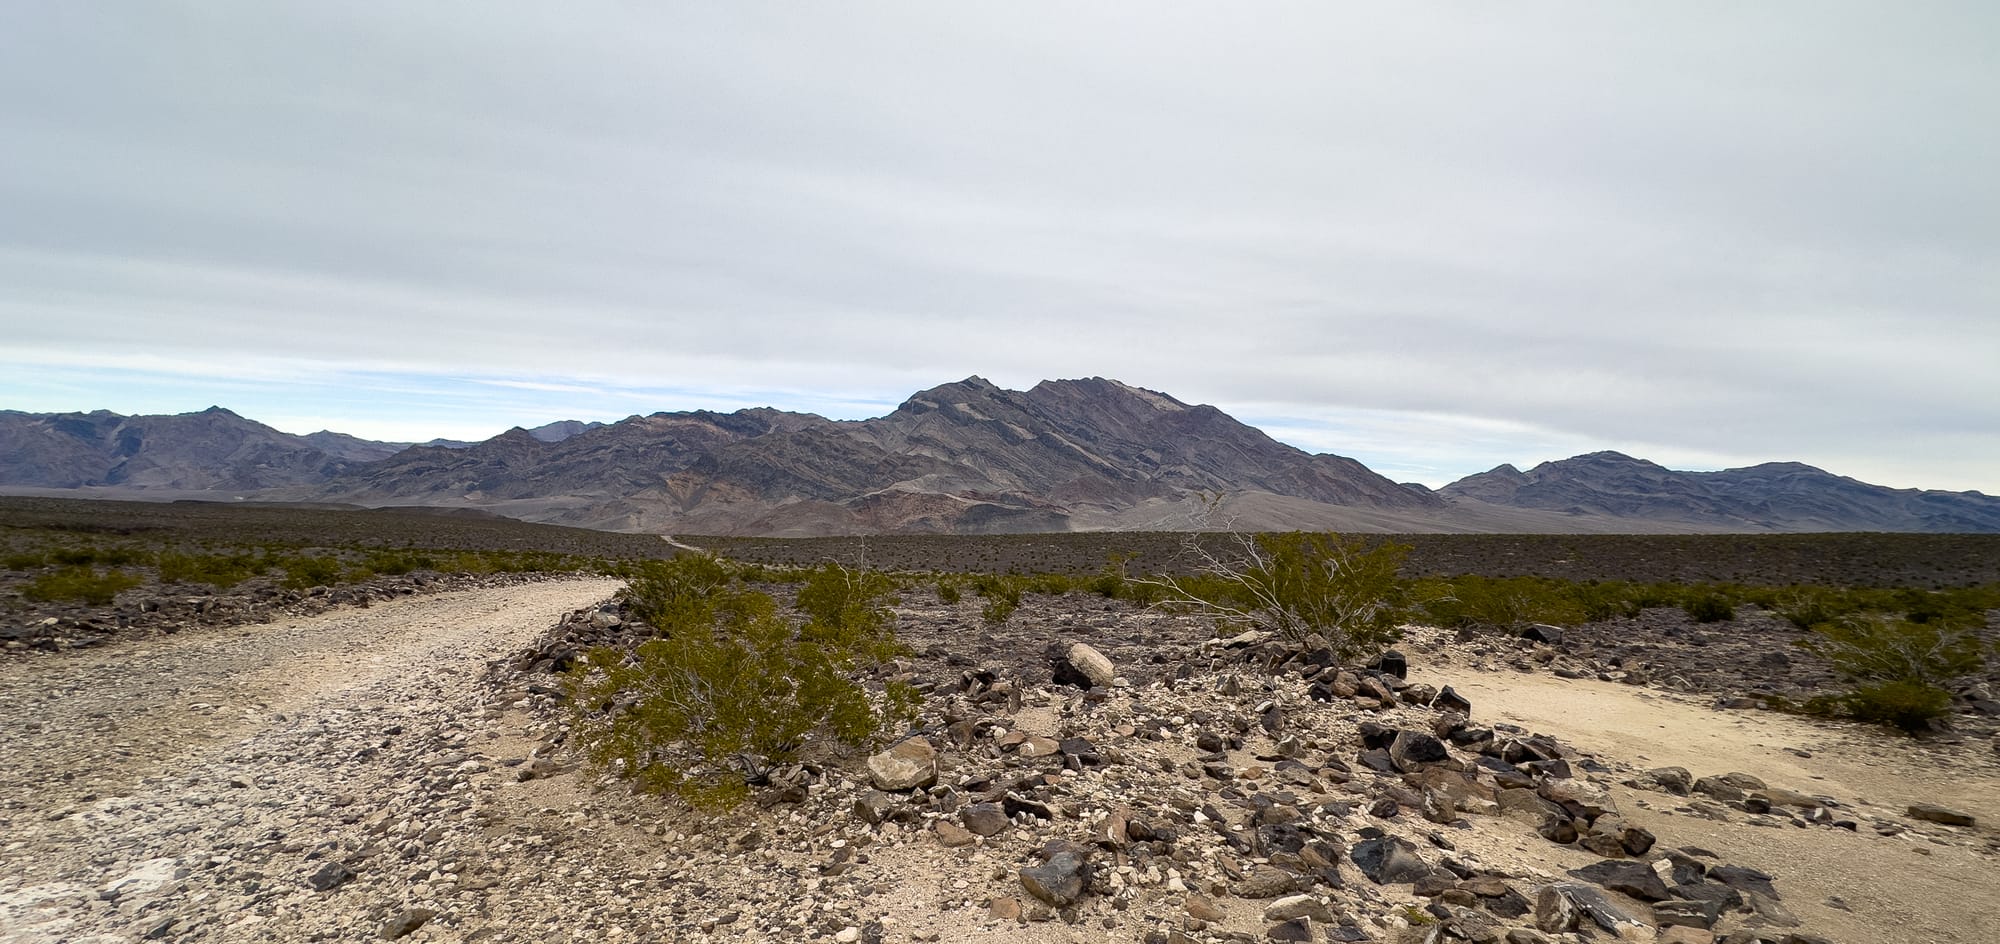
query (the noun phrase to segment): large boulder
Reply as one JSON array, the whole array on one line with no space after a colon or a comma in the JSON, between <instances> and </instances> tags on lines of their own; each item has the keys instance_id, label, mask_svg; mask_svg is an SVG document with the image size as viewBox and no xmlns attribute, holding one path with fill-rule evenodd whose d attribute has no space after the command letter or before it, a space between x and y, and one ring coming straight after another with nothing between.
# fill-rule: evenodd
<instances>
[{"instance_id":1,"label":"large boulder","mask_svg":"<svg viewBox=\"0 0 2000 944\"><path fill-rule=\"evenodd\" d=\"M1082 689L1111 687L1116 677L1115 667L1110 660L1096 649L1079 641L1063 649L1059 644L1052 648L1052 667L1053 681L1058 684L1072 685Z\"/></svg>"},{"instance_id":2,"label":"large boulder","mask_svg":"<svg viewBox=\"0 0 2000 944\"><path fill-rule=\"evenodd\" d=\"M871 782L879 790L896 792L928 787L936 781L938 771L936 753L928 741L921 738L910 738L886 751L869 756L866 763Z\"/></svg>"},{"instance_id":3,"label":"large boulder","mask_svg":"<svg viewBox=\"0 0 2000 944\"><path fill-rule=\"evenodd\" d=\"M1422 769L1425 765L1442 762L1449 758L1448 751L1440 740L1429 734L1411 730L1402 730L1395 735L1389 749L1391 759L1400 772L1409 773Z\"/></svg>"}]
</instances>

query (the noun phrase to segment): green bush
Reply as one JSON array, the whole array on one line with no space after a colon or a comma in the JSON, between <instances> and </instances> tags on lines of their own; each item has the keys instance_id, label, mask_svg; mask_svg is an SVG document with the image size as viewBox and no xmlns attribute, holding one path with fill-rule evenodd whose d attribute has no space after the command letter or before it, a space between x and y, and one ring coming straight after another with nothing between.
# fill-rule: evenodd
<instances>
[{"instance_id":1,"label":"green bush","mask_svg":"<svg viewBox=\"0 0 2000 944\"><path fill-rule=\"evenodd\" d=\"M671 559L640 562L629 567L622 575L628 583L624 596L628 605L640 618L659 628L684 624L699 625L713 622L713 596L730 583L730 571L720 559L709 555L683 553Z\"/></svg>"},{"instance_id":2,"label":"green bush","mask_svg":"<svg viewBox=\"0 0 2000 944\"><path fill-rule=\"evenodd\" d=\"M1164 599L1208 611L1223 625L1263 627L1298 645L1326 645L1341 662L1378 649L1398 638L1397 621L1403 594L1397 574L1409 547L1325 533L1294 532L1235 537L1234 552L1213 553L1195 542L1186 551L1199 556L1194 578L1164 575L1154 580Z\"/></svg>"},{"instance_id":3,"label":"green bush","mask_svg":"<svg viewBox=\"0 0 2000 944\"><path fill-rule=\"evenodd\" d=\"M1806 648L1828 659L1839 673L1858 681L1908 682L1939 687L1979 671L1984 663L1976 634L1944 622L1921 622L1860 616L1816 626L1814 638L1802 643Z\"/></svg>"},{"instance_id":4,"label":"green bush","mask_svg":"<svg viewBox=\"0 0 2000 944\"><path fill-rule=\"evenodd\" d=\"M1804 706L1808 712L1825 716L1842 717L1869 723L1887 724L1912 733L1929 729L1934 721L1950 712L1952 695L1943 688L1912 681L1893 681L1864 685L1842 695L1814 697Z\"/></svg>"},{"instance_id":5,"label":"green bush","mask_svg":"<svg viewBox=\"0 0 2000 944\"><path fill-rule=\"evenodd\" d=\"M809 618L799 635L804 640L875 662L886 661L899 653L893 629L892 615L887 604L894 590L894 583L881 572L848 569L836 563L828 563L811 571L799 591L795 607Z\"/></svg>"},{"instance_id":6,"label":"green bush","mask_svg":"<svg viewBox=\"0 0 2000 944\"><path fill-rule=\"evenodd\" d=\"M346 569L339 559L329 556L295 554L278 558L275 563L287 574L281 583L286 587L300 590L323 586L331 587L341 583L346 577Z\"/></svg>"},{"instance_id":7,"label":"green bush","mask_svg":"<svg viewBox=\"0 0 2000 944\"><path fill-rule=\"evenodd\" d=\"M99 575L92 567L87 565L67 567L44 574L29 582L21 591L28 600L43 602L73 601L96 605L107 605L113 602L118 593L139 585L142 581L137 577L120 571L109 571Z\"/></svg>"},{"instance_id":8,"label":"green bush","mask_svg":"<svg viewBox=\"0 0 2000 944\"><path fill-rule=\"evenodd\" d=\"M916 696L909 688L894 684L873 700L851 672L876 654L873 640L853 649L838 639L811 639L781 616L772 597L753 591L716 586L699 605L671 596L694 588L704 567L696 564L666 570L689 582L666 582L670 598L647 605L662 636L646 641L631 655L609 649L592 650L570 675L577 738L595 764L617 766L640 787L675 794L698 807L730 807L776 765L790 762L817 735L855 746L871 742L889 723L915 716ZM817 602L812 608L847 619L854 607L824 608Z\"/></svg>"},{"instance_id":9,"label":"green bush","mask_svg":"<svg viewBox=\"0 0 2000 944\"><path fill-rule=\"evenodd\" d=\"M49 559L46 554L38 552L20 552L10 554L0 559L0 565L10 570L22 571L36 569L49 564Z\"/></svg>"},{"instance_id":10,"label":"green bush","mask_svg":"<svg viewBox=\"0 0 2000 944\"><path fill-rule=\"evenodd\" d=\"M981 608L982 619L991 624L997 625L1005 623L1021 603L1023 581L1020 577L1011 575L979 574L973 579L974 592L987 601Z\"/></svg>"},{"instance_id":11,"label":"green bush","mask_svg":"<svg viewBox=\"0 0 2000 944\"><path fill-rule=\"evenodd\" d=\"M251 577L260 575L268 569L270 563L262 556L246 554L187 554L163 552L156 559L160 580L170 583L204 583L219 589L228 589Z\"/></svg>"},{"instance_id":12,"label":"green bush","mask_svg":"<svg viewBox=\"0 0 2000 944\"><path fill-rule=\"evenodd\" d=\"M1735 617L1733 606L1729 598L1717 592L1709 592L1689 597L1682 605L1688 616L1699 623L1708 623L1732 621Z\"/></svg>"},{"instance_id":13,"label":"green bush","mask_svg":"<svg viewBox=\"0 0 2000 944\"><path fill-rule=\"evenodd\" d=\"M955 580L945 579L939 579L936 584L936 592L940 602L949 605L954 605L960 602L963 596L959 583Z\"/></svg>"},{"instance_id":14,"label":"green bush","mask_svg":"<svg viewBox=\"0 0 2000 944\"><path fill-rule=\"evenodd\" d=\"M1920 731L1950 711L1953 696L1944 686L1981 670L1984 662L1977 635L1946 620L1923 622L1859 615L1815 626L1816 637L1801 644L1830 661L1838 672L1861 684L1845 694L1818 697L1807 703L1807 711L1893 725L1906 731Z\"/></svg>"}]
</instances>

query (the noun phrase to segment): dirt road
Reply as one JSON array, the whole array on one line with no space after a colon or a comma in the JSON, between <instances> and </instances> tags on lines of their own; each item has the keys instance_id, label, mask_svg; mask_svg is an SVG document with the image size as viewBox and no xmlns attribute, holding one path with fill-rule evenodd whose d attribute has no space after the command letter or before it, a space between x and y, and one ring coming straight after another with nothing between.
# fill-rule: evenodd
<instances>
[{"instance_id":1,"label":"dirt road","mask_svg":"<svg viewBox=\"0 0 2000 944\"><path fill-rule=\"evenodd\" d=\"M422 909L431 886L448 885L470 865L444 861L433 831L472 812L468 779L496 763L481 748L499 740L498 732L481 732L480 677L488 663L530 642L568 611L607 599L619 585L610 580L569 580L419 597L286 622L124 643L86 652L0 663L0 895L0 941L131 941L143 935L176 940L292 940L363 938L410 909ZM362 860L393 861L410 879L397 900L345 901L310 880L337 861L319 884L331 883Z\"/></svg>"}]
</instances>

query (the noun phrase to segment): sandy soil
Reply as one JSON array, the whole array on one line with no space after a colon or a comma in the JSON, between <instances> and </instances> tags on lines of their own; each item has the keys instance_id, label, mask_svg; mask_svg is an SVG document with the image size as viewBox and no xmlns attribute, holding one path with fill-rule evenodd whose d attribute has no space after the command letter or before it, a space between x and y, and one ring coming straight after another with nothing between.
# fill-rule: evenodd
<instances>
[{"instance_id":1,"label":"sandy soil","mask_svg":"<svg viewBox=\"0 0 2000 944\"><path fill-rule=\"evenodd\" d=\"M1863 824L1858 834L1831 828L1760 827L1675 814L1682 798L1623 788L1613 791L1628 817L1676 844L1706 846L1732 861L1756 865L1776 874L1787 905L1815 931L1839 941L1875 941L1890 944L1989 944L2000 939L2000 866L1988 850L2000 819L2000 771L1984 745L1922 745L1857 726L1829 724L1770 712L1717 710L1698 700L1618 684L1515 672L1482 672L1424 661L1411 678L1437 685L1450 684L1471 699L1478 723L1508 722L1553 735L1617 767L1683 766L1698 776L1738 771L1754 774L1773 786L1838 799ZM1975 832L1925 824L1925 833L1883 837L1870 828L1870 816L1898 817L1914 802L1934 802L1974 814L1981 821Z\"/></svg>"}]
</instances>

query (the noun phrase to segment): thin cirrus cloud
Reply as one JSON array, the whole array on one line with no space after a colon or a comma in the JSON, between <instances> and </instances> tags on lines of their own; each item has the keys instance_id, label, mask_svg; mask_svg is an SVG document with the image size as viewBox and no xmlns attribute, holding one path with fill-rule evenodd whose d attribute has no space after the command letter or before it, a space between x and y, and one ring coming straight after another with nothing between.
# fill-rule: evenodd
<instances>
[{"instance_id":1,"label":"thin cirrus cloud","mask_svg":"<svg viewBox=\"0 0 2000 944\"><path fill-rule=\"evenodd\" d=\"M1495 465L1613 447L1686 468L1792 458L1895 486L2000 489L2000 317L2000 64L1985 46L2000 17L1984 4L1684 4L1666 8L1530 3L1500 13L1465 7L1371 9L1288 2L1242 11L1100 3L990 7L883 2L823 8L748 3L720 7L166 4L118 12L61 4L14 15L0 42L0 406L22 409L198 409L215 401L247 415L397 439L468 438L560 418L607 420L657 410L768 405L852 418L885 412L914 390L977 373L1016 388L1050 377L1107 375L1253 418L1279 438L1433 485Z\"/></svg>"}]
</instances>

